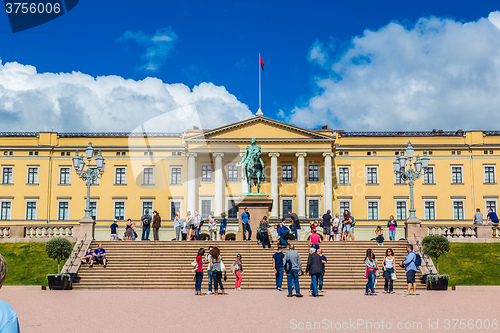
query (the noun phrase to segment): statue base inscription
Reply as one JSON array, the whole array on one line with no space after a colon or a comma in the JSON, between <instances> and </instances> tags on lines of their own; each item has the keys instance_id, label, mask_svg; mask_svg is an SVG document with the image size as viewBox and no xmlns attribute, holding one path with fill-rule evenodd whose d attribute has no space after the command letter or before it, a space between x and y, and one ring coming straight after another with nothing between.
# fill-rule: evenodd
<instances>
[{"instance_id":1,"label":"statue base inscription","mask_svg":"<svg viewBox=\"0 0 500 333\"><path fill-rule=\"evenodd\" d=\"M271 210L273 205L273 199L268 199L266 194L262 193L247 193L242 196L246 196L237 206L238 211L238 215L239 227L238 232L236 236L236 240L243 240L242 225L240 220L240 216L243 212L245 207L249 210L250 217L249 221L252 232L252 241L256 240L257 228L264 215L269 218L269 214ZM248 233L247 236L248 239Z\"/></svg>"}]
</instances>

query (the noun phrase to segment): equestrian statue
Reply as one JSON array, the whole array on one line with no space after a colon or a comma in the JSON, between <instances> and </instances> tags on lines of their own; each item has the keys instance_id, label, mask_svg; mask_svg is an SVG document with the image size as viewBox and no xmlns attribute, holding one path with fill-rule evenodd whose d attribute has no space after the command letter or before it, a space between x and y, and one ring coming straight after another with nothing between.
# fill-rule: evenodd
<instances>
[{"instance_id":1,"label":"equestrian statue","mask_svg":"<svg viewBox=\"0 0 500 333\"><path fill-rule=\"evenodd\" d=\"M251 145L247 146L245 154L242 159L242 161L237 163L237 166L242 166L242 180L246 179L248 183L248 192L251 193L251 186L252 180L255 187L257 185L257 192L260 193L260 183L265 180L264 163L261 158L262 153L261 146L256 144L256 139L252 137Z\"/></svg>"}]
</instances>

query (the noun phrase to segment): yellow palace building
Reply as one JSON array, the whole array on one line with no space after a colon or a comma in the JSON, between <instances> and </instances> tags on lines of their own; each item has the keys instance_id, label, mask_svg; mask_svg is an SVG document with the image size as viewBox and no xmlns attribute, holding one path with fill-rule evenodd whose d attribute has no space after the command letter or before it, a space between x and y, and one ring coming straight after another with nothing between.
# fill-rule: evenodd
<instances>
[{"instance_id":1,"label":"yellow palace building","mask_svg":"<svg viewBox=\"0 0 500 333\"><path fill-rule=\"evenodd\" d=\"M256 117L211 130L190 129L180 133L0 133L0 153L1 175L0 191L1 225L77 224L84 214L87 187L73 169L72 160L76 150L83 152L89 143L106 158L104 174L90 189L91 214L102 231L102 239L109 237L109 225L114 218L123 221L128 218L137 221L146 209L158 211L162 217L164 230L171 229L173 216L177 210L183 218L188 211L198 210L205 218L213 210L217 218L225 211L231 221L236 221L237 213L236 206L248 189L237 164L254 136L262 148L266 177L261 189L273 202L270 219L279 219L290 209L304 220L318 219L329 209L335 214L347 209L351 211L359 226L386 224L391 214L399 221L407 220L409 205L409 187L395 177L393 163L410 140L417 156L426 151L430 160L428 169L414 185L416 215L426 224L471 223L477 207L485 214L490 207L496 211L499 189L496 176L496 167L500 145L500 132L486 131L372 132L351 132L328 129L305 129L260 116Z\"/></svg>"}]
</instances>

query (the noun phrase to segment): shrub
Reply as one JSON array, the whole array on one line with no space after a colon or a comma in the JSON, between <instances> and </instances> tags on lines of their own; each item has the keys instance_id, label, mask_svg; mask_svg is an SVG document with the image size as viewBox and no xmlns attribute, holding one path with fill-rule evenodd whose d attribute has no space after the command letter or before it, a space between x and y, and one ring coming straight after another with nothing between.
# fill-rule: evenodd
<instances>
[{"instance_id":1,"label":"shrub","mask_svg":"<svg viewBox=\"0 0 500 333\"><path fill-rule=\"evenodd\" d=\"M439 266L438 261L439 257L449 251L450 251L450 244L449 240L445 237L441 235L430 235L425 237L422 241L423 249L424 254L425 254L436 259L436 268L439 274Z\"/></svg>"},{"instance_id":2,"label":"shrub","mask_svg":"<svg viewBox=\"0 0 500 333\"><path fill-rule=\"evenodd\" d=\"M45 250L47 253L48 257L52 259L57 260L58 264L58 274L60 271L60 261L68 259L72 251L72 246L70 241L64 238L59 237L57 238L53 238L46 243Z\"/></svg>"}]
</instances>

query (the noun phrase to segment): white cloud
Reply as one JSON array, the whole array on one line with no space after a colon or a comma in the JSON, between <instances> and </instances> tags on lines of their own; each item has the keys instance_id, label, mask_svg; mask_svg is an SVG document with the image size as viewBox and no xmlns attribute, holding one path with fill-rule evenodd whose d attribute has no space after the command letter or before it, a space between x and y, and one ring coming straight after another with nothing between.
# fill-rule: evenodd
<instances>
[{"instance_id":1,"label":"white cloud","mask_svg":"<svg viewBox=\"0 0 500 333\"><path fill-rule=\"evenodd\" d=\"M164 114L169 116L148 126L148 130L178 132L200 125L192 122L193 117L187 117L184 111L186 106L195 111L203 128L213 128L248 118L253 116L246 105L240 102L223 87L208 83L202 83L191 89L183 84L166 84L155 78L147 78L141 81L127 80L118 76L93 77L79 72L65 73L37 73L35 67L12 62L4 64L0 64L0 131L42 131L46 130L63 131L130 131L151 119Z\"/></svg>"},{"instance_id":2,"label":"white cloud","mask_svg":"<svg viewBox=\"0 0 500 333\"><path fill-rule=\"evenodd\" d=\"M132 40L138 43L141 47L145 48L145 52L141 57L145 63L137 68L141 70L152 71L157 71L165 62L169 54L174 48L174 44L177 39L177 35L172 30L164 28L156 31L153 35L148 35L141 31L133 32L135 31L126 31L117 41L127 41Z\"/></svg>"},{"instance_id":3,"label":"white cloud","mask_svg":"<svg viewBox=\"0 0 500 333\"><path fill-rule=\"evenodd\" d=\"M409 28L394 22L376 31L365 31L363 35L352 39L350 46L339 56L323 55L333 49L332 45L313 44L309 57L320 64L322 58L327 60L324 67L328 72L328 77L317 78L318 93L305 105L296 107L288 117L288 121L301 126L314 127L327 123L335 127L350 130L416 130L438 128L451 130L460 128L467 129L498 129L500 122L500 31L500 12L490 13L489 19L484 18L474 22L461 23L453 20L433 17L419 19L414 26Z\"/></svg>"}]
</instances>

